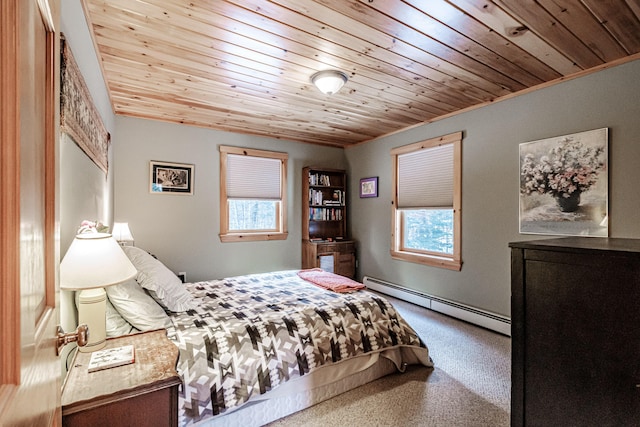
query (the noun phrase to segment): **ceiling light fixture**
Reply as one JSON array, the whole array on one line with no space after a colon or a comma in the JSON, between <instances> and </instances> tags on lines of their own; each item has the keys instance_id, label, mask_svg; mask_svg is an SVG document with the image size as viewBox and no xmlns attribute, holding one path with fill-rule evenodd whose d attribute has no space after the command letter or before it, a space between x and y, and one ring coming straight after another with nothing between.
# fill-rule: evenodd
<instances>
[{"instance_id":1,"label":"ceiling light fixture","mask_svg":"<svg viewBox=\"0 0 640 427\"><path fill-rule=\"evenodd\" d=\"M311 81L319 90L325 94L330 95L338 92L343 85L347 82L348 78L346 74L337 70L324 70L316 73L311 76Z\"/></svg>"}]
</instances>

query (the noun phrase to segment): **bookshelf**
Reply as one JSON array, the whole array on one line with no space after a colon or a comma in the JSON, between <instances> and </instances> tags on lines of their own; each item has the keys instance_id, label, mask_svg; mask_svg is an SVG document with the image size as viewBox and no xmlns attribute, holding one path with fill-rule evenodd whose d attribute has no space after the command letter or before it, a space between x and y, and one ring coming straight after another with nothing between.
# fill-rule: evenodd
<instances>
[{"instance_id":1,"label":"bookshelf","mask_svg":"<svg viewBox=\"0 0 640 427\"><path fill-rule=\"evenodd\" d=\"M302 176L303 182L302 207L302 268L313 268L317 267L352 278L355 276L355 242L348 239L347 226L347 176L344 170L309 167L304 167Z\"/></svg>"}]
</instances>

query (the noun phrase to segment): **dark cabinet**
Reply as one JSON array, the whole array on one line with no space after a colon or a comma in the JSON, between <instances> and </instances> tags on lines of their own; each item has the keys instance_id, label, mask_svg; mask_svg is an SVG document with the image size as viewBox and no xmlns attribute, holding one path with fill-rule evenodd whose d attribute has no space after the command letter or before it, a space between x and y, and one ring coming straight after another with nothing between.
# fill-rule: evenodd
<instances>
[{"instance_id":1,"label":"dark cabinet","mask_svg":"<svg viewBox=\"0 0 640 427\"><path fill-rule=\"evenodd\" d=\"M347 176L344 170L310 167L305 167L302 174L303 178L302 207L302 268L318 268L352 278L355 277L356 267L355 242L347 239Z\"/></svg>"},{"instance_id":2,"label":"dark cabinet","mask_svg":"<svg viewBox=\"0 0 640 427\"><path fill-rule=\"evenodd\" d=\"M347 239L347 213L346 192L347 176L344 170L304 167L302 174L303 183L302 198L302 240L326 240Z\"/></svg>"},{"instance_id":3,"label":"dark cabinet","mask_svg":"<svg viewBox=\"0 0 640 427\"><path fill-rule=\"evenodd\" d=\"M561 238L556 239L511 243L512 317L512 383L511 426L640 426L640 240L607 238Z\"/></svg>"}]
</instances>

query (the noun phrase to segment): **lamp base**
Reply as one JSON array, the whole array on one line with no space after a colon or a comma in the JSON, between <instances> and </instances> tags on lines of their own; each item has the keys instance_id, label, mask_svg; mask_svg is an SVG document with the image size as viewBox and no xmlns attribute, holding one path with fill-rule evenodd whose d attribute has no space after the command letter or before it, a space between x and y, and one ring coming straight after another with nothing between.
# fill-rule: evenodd
<instances>
[{"instance_id":1,"label":"lamp base","mask_svg":"<svg viewBox=\"0 0 640 427\"><path fill-rule=\"evenodd\" d=\"M102 349L106 346L106 293L102 287L96 289L82 290L78 297L78 312L79 324L86 324L88 327L88 341L86 345L78 348L79 352L87 353Z\"/></svg>"}]
</instances>

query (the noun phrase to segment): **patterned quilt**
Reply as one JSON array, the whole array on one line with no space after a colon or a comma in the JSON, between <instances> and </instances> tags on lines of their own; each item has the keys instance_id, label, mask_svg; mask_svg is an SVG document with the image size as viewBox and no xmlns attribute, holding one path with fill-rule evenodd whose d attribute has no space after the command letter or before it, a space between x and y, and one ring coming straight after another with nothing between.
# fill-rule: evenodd
<instances>
[{"instance_id":1,"label":"patterned quilt","mask_svg":"<svg viewBox=\"0 0 640 427\"><path fill-rule=\"evenodd\" d=\"M399 346L416 348L428 365L428 352L423 342L387 300L367 291L340 294L322 289L298 277L297 270L241 276L220 280L187 284L188 289L199 298L199 308L183 313L171 313L174 327L169 330L169 337L179 345L180 355L177 368L183 379L179 405L180 425L187 425L237 408L254 396L266 393L287 381L305 375L320 367L337 363L348 358Z\"/></svg>"}]
</instances>

